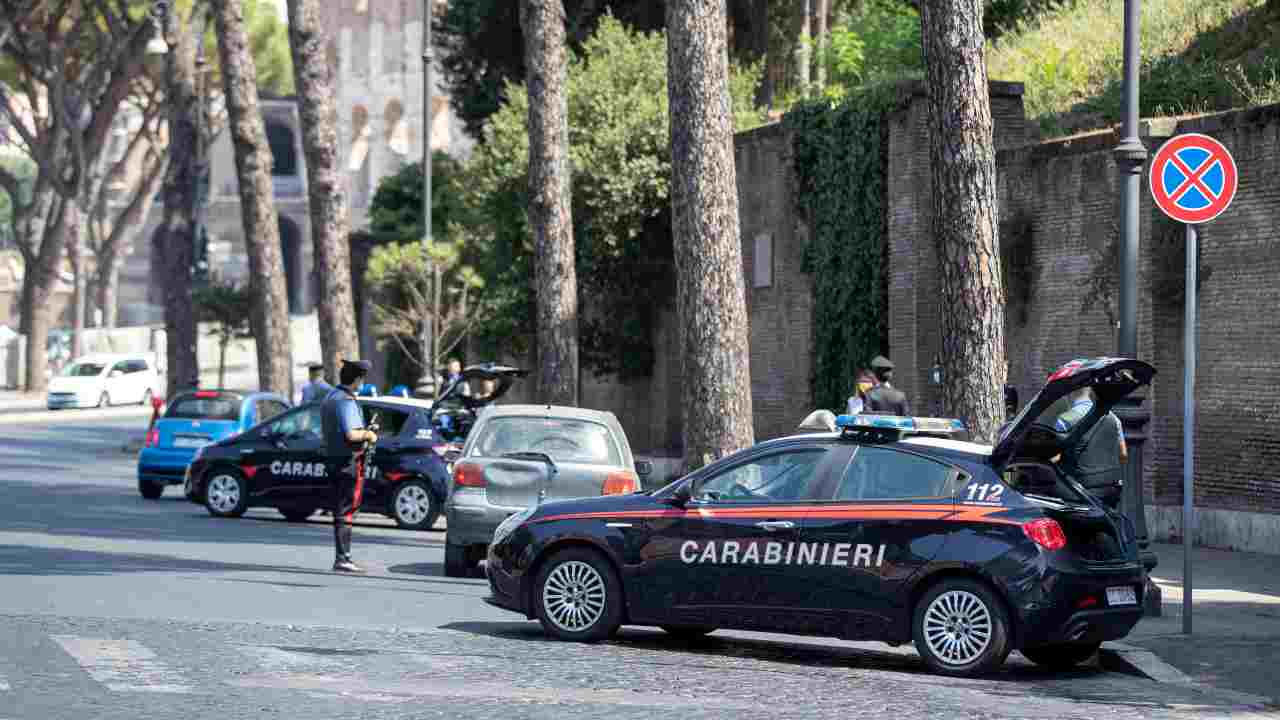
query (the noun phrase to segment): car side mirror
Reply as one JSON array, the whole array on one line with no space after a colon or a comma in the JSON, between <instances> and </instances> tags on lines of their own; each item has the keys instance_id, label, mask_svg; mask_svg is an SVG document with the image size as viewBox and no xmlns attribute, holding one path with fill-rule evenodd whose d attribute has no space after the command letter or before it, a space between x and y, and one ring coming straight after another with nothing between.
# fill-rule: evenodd
<instances>
[{"instance_id":1,"label":"car side mirror","mask_svg":"<svg viewBox=\"0 0 1280 720\"><path fill-rule=\"evenodd\" d=\"M635 469L637 474L641 476L647 476L652 474L653 470L653 464L649 461L643 460L635 461Z\"/></svg>"},{"instance_id":2,"label":"car side mirror","mask_svg":"<svg viewBox=\"0 0 1280 720\"><path fill-rule=\"evenodd\" d=\"M680 507L684 507L692 498L692 482L686 482L677 487L669 499L670 504Z\"/></svg>"}]
</instances>

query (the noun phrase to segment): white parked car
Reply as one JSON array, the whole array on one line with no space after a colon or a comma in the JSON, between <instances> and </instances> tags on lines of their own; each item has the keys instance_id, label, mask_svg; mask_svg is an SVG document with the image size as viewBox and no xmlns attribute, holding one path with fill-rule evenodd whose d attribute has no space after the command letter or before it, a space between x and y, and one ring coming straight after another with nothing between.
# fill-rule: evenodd
<instances>
[{"instance_id":1,"label":"white parked car","mask_svg":"<svg viewBox=\"0 0 1280 720\"><path fill-rule=\"evenodd\" d=\"M90 355L76 359L50 380L47 402L48 409L84 407L104 407L112 405L149 403L159 384L158 373L146 355Z\"/></svg>"}]
</instances>

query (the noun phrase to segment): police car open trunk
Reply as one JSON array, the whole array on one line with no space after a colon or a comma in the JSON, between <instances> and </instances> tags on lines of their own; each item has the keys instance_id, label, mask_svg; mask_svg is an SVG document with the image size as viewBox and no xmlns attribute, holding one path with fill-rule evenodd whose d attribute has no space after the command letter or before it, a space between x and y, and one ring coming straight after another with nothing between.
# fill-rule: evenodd
<instances>
[{"instance_id":1,"label":"police car open trunk","mask_svg":"<svg viewBox=\"0 0 1280 720\"><path fill-rule=\"evenodd\" d=\"M1129 518L1107 508L1059 463L1065 455L1078 447L1119 401L1150 382L1156 371L1152 366L1139 360L1116 358L1073 360L1053 373L1039 393L1002 430L989 460L1008 484L1058 522L1066 536L1067 545L1086 562L1113 562L1136 556L1136 533ZM1069 399L1083 389L1091 390L1089 403L1072 404Z\"/></svg>"}]
</instances>

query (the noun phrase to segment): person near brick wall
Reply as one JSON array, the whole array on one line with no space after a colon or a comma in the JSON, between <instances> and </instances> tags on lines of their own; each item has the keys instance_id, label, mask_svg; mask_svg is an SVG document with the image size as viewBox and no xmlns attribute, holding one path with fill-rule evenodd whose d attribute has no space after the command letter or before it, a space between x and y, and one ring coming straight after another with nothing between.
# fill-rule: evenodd
<instances>
[{"instance_id":1,"label":"person near brick wall","mask_svg":"<svg viewBox=\"0 0 1280 720\"><path fill-rule=\"evenodd\" d=\"M1108 412L1074 444L1055 458L1064 472L1073 477L1099 500L1112 509L1117 509L1123 493L1123 464L1127 462L1127 450L1121 422L1114 413ZM1086 417L1094 406L1092 391L1086 387L1073 393L1071 407L1058 416L1055 422L1055 430L1065 433Z\"/></svg>"},{"instance_id":2,"label":"person near brick wall","mask_svg":"<svg viewBox=\"0 0 1280 720\"><path fill-rule=\"evenodd\" d=\"M853 395L847 399L847 414L852 415L862 413L865 408L867 394L879 383L876 378L869 370L863 369L858 372Z\"/></svg>"},{"instance_id":3,"label":"person near brick wall","mask_svg":"<svg viewBox=\"0 0 1280 720\"><path fill-rule=\"evenodd\" d=\"M888 359L883 356L876 356L871 363L871 367L878 381L877 385L867 393L864 413L871 414L910 416L909 407L905 394L891 385L894 368L894 364Z\"/></svg>"}]
</instances>

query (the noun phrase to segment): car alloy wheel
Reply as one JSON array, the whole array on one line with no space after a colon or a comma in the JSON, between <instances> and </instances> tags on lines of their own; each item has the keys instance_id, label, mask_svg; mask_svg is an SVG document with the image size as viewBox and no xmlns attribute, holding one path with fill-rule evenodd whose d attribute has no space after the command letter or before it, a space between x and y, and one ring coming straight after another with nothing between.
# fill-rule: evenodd
<instances>
[{"instance_id":1,"label":"car alloy wheel","mask_svg":"<svg viewBox=\"0 0 1280 720\"><path fill-rule=\"evenodd\" d=\"M981 599L971 593L960 590L952 590L936 597L925 612L924 631L926 641L937 658L948 665L962 666L972 663L990 646L992 631L991 614Z\"/></svg>"},{"instance_id":2,"label":"car alloy wheel","mask_svg":"<svg viewBox=\"0 0 1280 720\"><path fill-rule=\"evenodd\" d=\"M621 585L610 563L597 552L588 548L576 547L561 551L546 561L539 571L535 591L536 613L545 631L560 639L590 642L602 640L614 633L621 624L623 614Z\"/></svg>"},{"instance_id":3,"label":"car alloy wheel","mask_svg":"<svg viewBox=\"0 0 1280 720\"><path fill-rule=\"evenodd\" d=\"M246 499L244 486L240 477L225 471L218 471L209 481L205 494L207 508L212 514L222 517L231 517L240 515L244 512Z\"/></svg>"},{"instance_id":4,"label":"car alloy wheel","mask_svg":"<svg viewBox=\"0 0 1280 720\"><path fill-rule=\"evenodd\" d=\"M549 620L558 627L569 632L582 632L598 622L604 612L605 600L604 581L598 572L585 562L573 561L559 564L548 577L543 588L542 601Z\"/></svg>"},{"instance_id":5,"label":"car alloy wheel","mask_svg":"<svg viewBox=\"0 0 1280 720\"><path fill-rule=\"evenodd\" d=\"M969 578L945 578L926 592L917 603L913 613L913 635L917 651L931 669L942 674L966 677L981 676L1000 666L1011 650L1008 613L990 586Z\"/></svg>"},{"instance_id":6,"label":"car alloy wheel","mask_svg":"<svg viewBox=\"0 0 1280 720\"><path fill-rule=\"evenodd\" d=\"M439 516L437 504L426 485L420 481L408 481L397 488L392 499L392 515L399 526L406 529L427 530L434 526Z\"/></svg>"}]
</instances>

